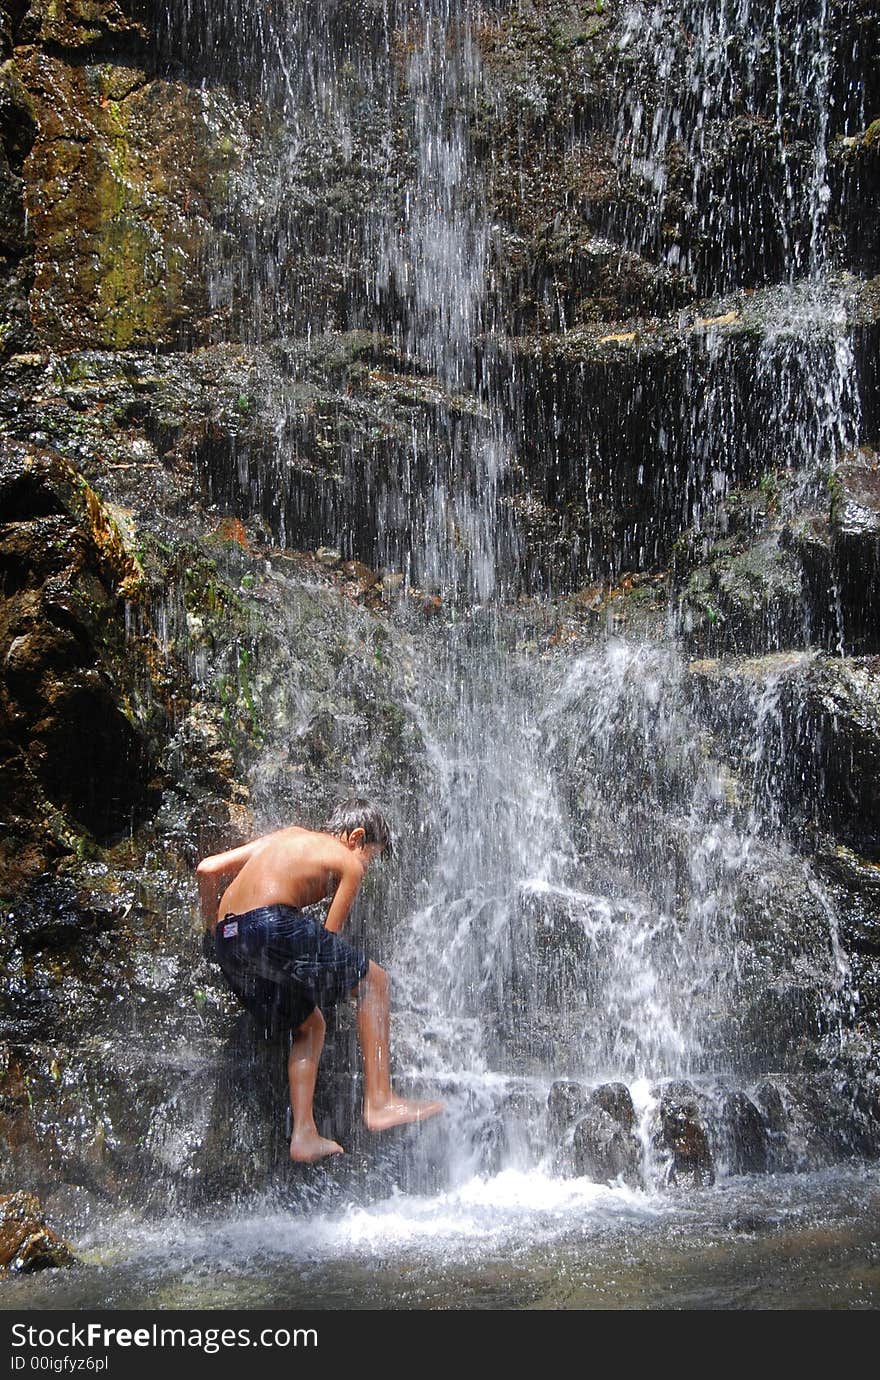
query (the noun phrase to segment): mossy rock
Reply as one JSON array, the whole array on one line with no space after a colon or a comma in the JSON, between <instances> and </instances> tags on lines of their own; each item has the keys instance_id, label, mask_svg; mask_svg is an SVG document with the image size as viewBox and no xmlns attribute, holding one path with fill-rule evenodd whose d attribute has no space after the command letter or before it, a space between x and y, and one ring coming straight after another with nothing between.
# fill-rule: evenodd
<instances>
[{"instance_id":1,"label":"mossy rock","mask_svg":"<svg viewBox=\"0 0 880 1380\"><path fill-rule=\"evenodd\" d=\"M218 98L209 116L204 101L184 84L151 79L140 66L72 66L38 49L19 62L19 72L31 95L38 133L25 172L25 201L34 238L35 275L31 309L37 335L57 345L153 346L197 339L205 331L210 308L199 265L227 196L227 180L243 138L240 125Z\"/></svg>"},{"instance_id":2,"label":"mossy rock","mask_svg":"<svg viewBox=\"0 0 880 1380\"><path fill-rule=\"evenodd\" d=\"M76 1262L71 1248L46 1225L39 1201L32 1194L18 1192L0 1196L0 1270L25 1273L52 1267L70 1266Z\"/></svg>"}]
</instances>

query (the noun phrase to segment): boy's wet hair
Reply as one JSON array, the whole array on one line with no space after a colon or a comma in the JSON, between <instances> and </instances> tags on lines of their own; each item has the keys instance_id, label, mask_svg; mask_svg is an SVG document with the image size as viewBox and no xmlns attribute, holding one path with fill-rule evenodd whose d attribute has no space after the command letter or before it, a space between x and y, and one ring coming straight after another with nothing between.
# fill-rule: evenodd
<instances>
[{"instance_id":1,"label":"boy's wet hair","mask_svg":"<svg viewBox=\"0 0 880 1380\"><path fill-rule=\"evenodd\" d=\"M376 805L369 800L358 798L349 798L339 803L323 826L323 831L336 836L349 835L356 829L364 829L365 844L377 844L381 846L383 859L391 858L393 854L392 836L387 821Z\"/></svg>"}]
</instances>

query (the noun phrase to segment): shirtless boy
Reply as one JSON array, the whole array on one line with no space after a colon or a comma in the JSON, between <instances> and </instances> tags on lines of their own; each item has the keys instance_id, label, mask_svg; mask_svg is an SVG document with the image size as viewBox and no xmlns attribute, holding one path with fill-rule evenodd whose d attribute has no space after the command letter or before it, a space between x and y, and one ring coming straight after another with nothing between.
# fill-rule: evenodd
<instances>
[{"instance_id":1,"label":"shirtless boy","mask_svg":"<svg viewBox=\"0 0 880 1380\"><path fill-rule=\"evenodd\" d=\"M392 1093L389 1064L389 982L386 972L339 936L366 872L375 858L391 856L390 831L378 809L368 801L352 798L339 805L320 833L294 826L261 837L241 847L202 859L197 868L201 909L213 943L213 951L230 988L269 1034L288 1028L293 1032L288 1068L293 1125L290 1154L293 1161L312 1162L343 1151L339 1144L318 1134L313 1115L313 1097L326 1026L321 1009L355 993L358 1001L358 1035L364 1063L364 1122L371 1132L426 1119L443 1110L440 1102L403 1099ZM301 910L332 896L324 925Z\"/></svg>"}]
</instances>

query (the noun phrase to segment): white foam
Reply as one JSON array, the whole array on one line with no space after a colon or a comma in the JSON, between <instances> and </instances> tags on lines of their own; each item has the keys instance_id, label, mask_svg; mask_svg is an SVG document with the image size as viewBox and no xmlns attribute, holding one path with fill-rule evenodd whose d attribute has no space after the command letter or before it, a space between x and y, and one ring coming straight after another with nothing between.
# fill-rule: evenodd
<instances>
[{"instance_id":1,"label":"white foam","mask_svg":"<svg viewBox=\"0 0 880 1380\"><path fill-rule=\"evenodd\" d=\"M351 1206L339 1214L321 1213L308 1217L275 1208L218 1222L216 1218L177 1223L175 1232L129 1223L127 1232L116 1229L112 1246L93 1242L93 1254L104 1261L155 1255L187 1262L222 1259L233 1268L267 1257L310 1262L378 1255L415 1253L438 1257L462 1251L474 1256L522 1242L531 1245L632 1215L654 1217L669 1205L623 1185L602 1186L584 1178L558 1179L536 1170L526 1172L511 1168L491 1177L475 1176L455 1189L433 1196L395 1194L368 1206Z\"/></svg>"}]
</instances>

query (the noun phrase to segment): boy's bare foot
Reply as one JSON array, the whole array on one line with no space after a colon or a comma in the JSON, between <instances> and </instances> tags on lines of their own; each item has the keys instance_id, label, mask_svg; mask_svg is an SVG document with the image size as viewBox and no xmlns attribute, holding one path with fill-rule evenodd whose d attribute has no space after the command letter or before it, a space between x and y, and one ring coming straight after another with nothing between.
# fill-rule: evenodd
<instances>
[{"instance_id":1,"label":"boy's bare foot","mask_svg":"<svg viewBox=\"0 0 880 1380\"><path fill-rule=\"evenodd\" d=\"M343 1153L343 1148L337 1143L329 1139L321 1137L316 1131L305 1131L293 1135L290 1142L290 1157L294 1162L305 1163L311 1163L332 1155Z\"/></svg>"},{"instance_id":2,"label":"boy's bare foot","mask_svg":"<svg viewBox=\"0 0 880 1380\"><path fill-rule=\"evenodd\" d=\"M364 1107L364 1123L370 1131L380 1131L400 1125L423 1121L438 1114L444 1110L444 1104L439 1101L424 1101L393 1098L387 1102Z\"/></svg>"}]
</instances>

